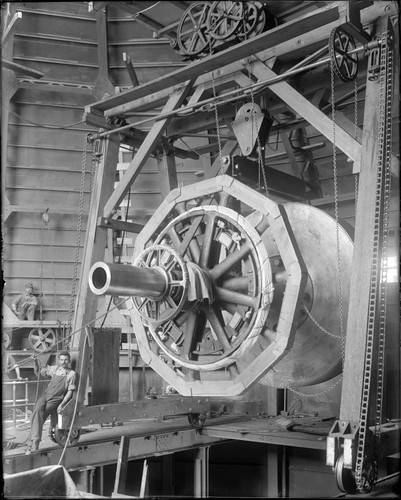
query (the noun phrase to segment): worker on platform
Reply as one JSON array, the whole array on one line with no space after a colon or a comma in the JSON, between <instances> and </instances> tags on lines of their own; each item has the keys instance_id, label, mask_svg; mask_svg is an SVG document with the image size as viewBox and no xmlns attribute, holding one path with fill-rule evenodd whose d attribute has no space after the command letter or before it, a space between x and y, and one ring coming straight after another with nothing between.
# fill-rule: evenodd
<instances>
[{"instance_id":1,"label":"worker on platform","mask_svg":"<svg viewBox=\"0 0 401 500\"><path fill-rule=\"evenodd\" d=\"M33 293L33 287L32 283L26 283L24 287L24 292L16 297L12 304L12 309L17 316L21 320L26 320L33 321L38 301L37 297Z\"/></svg>"},{"instance_id":2,"label":"worker on platform","mask_svg":"<svg viewBox=\"0 0 401 500\"><path fill-rule=\"evenodd\" d=\"M51 366L47 365L44 368L40 369L35 358L35 373L44 376L51 376L51 381L35 405L31 419L30 441L27 453L38 449L42 436L43 426L48 416L51 416L50 430L56 427L58 414L62 412L67 404L71 399L76 388L77 380L77 375L75 371L70 368L71 357L69 351L61 351L58 355L58 365Z\"/></svg>"}]
</instances>

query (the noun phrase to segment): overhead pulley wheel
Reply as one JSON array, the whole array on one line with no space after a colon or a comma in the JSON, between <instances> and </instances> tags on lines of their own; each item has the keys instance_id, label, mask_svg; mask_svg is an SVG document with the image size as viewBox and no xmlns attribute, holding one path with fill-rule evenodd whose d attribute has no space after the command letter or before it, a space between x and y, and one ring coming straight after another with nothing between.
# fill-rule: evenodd
<instances>
[{"instance_id":1,"label":"overhead pulley wheel","mask_svg":"<svg viewBox=\"0 0 401 500\"><path fill-rule=\"evenodd\" d=\"M261 33L264 29L266 25L266 14L260 2L245 2L244 12L242 24L238 31L238 36L241 38L247 39L257 35Z\"/></svg>"},{"instance_id":2,"label":"overhead pulley wheel","mask_svg":"<svg viewBox=\"0 0 401 500\"><path fill-rule=\"evenodd\" d=\"M356 78L358 71L358 58L357 53L351 53L356 47L353 37L340 27L336 27L331 32L329 40L329 51L335 73L338 78L345 82L350 82Z\"/></svg>"},{"instance_id":3,"label":"overhead pulley wheel","mask_svg":"<svg viewBox=\"0 0 401 500\"><path fill-rule=\"evenodd\" d=\"M34 350L38 352L44 352L49 350L56 345L56 334L52 329L48 328L47 329L38 327L40 328L35 328L30 331L28 338L29 343Z\"/></svg>"},{"instance_id":4,"label":"overhead pulley wheel","mask_svg":"<svg viewBox=\"0 0 401 500\"><path fill-rule=\"evenodd\" d=\"M207 21L210 8L210 2L195 2L189 6L187 10L183 14L177 29L177 44L183 54L189 57L195 57L208 48L212 42L209 37Z\"/></svg>"},{"instance_id":5,"label":"overhead pulley wheel","mask_svg":"<svg viewBox=\"0 0 401 500\"><path fill-rule=\"evenodd\" d=\"M242 23L244 9L243 2L221 1L216 1L211 5L207 22L209 33L211 38L217 40L226 40L228 39L237 33Z\"/></svg>"}]
</instances>

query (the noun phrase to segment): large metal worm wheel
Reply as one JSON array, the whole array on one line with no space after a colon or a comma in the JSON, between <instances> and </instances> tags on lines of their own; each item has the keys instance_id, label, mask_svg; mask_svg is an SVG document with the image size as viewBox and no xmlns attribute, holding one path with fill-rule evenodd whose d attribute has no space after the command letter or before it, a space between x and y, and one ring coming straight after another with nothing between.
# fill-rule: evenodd
<instances>
[{"instance_id":1,"label":"large metal worm wheel","mask_svg":"<svg viewBox=\"0 0 401 500\"><path fill-rule=\"evenodd\" d=\"M149 255L161 246L171 248L172 254L180 256L185 264L177 266L175 280L182 280L181 271L186 267L188 271L188 287L185 304L176 308L176 314L163 322L154 305L145 318L137 306L131 309L131 319L134 324L139 348L143 359L182 395L239 395L285 355L285 350L296 327L291 318L297 317L307 282L307 275L302 269L301 259L295 258L291 231L277 204L228 176L221 176L170 193L137 238L133 260L133 268L144 255ZM261 237L268 227L275 227L283 265L288 272L286 280L288 293L281 299L284 316L276 332L267 332L266 326L274 289L270 258ZM256 223L243 215L256 211L260 217Z\"/></svg>"},{"instance_id":2,"label":"large metal worm wheel","mask_svg":"<svg viewBox=\"0 0 401 500\"><path fill-rule=\"evenodd\" d=\"M42 328L38 327L40 328L35 328L30 331L28 338L29 343L34 350L38 352L46 352L56 345L56 335L54 331L50 328Z\"/></svg>"},{"instance_id":3,"label":"large metal worm wheel","mask_svg":"<svg viewBox=\"0 0 401 500\"><path fill-rule=\"evenodd\" d=\"M177 43L183 55L193 58L210 47L211 41L209 37L207 20L210 8L210 2L196 2L191 4L183 14L177 29Z\"/></svg>"},{"instance_id":4,"label":"large metal worm wheel","mask_svg":"<svg viewBox=\"0 0 401 500\"><path fill-rule=\"evenodd\" d=\"M348 82L353 80L356 78L358 71L358 57L357 53L349 53L356 48L356 47L353 37L340 27L336 27L331 31L329 42L329 51L333 64L334 71L337 77L343 81Z\"/></svg>"},{"instance_id":5,"label":"large metal worm wheel","mask_svg":"<svg viewBox=\"0 0 401 500\"><path fill-rule=\"evenodd\" d=\"M132 265L95 263L89 273L89 286L94 294L131 297L133 306L130 310L141 357L180 394L195 396L237 396L256 382L277 387L298 387L325 382L341 372L341 339L338 334L339 314L339 299L337 291L336 222L327 214L313 207L298 203L280 205L229 176L225 175L171 191L136 239ZM347 233L340 228L339 241L342 275L343 303L348 304L349 275L352 263L353 245ZM342 313L345 322L347 310L344 306Z\"/></svg>"}]
</instances>

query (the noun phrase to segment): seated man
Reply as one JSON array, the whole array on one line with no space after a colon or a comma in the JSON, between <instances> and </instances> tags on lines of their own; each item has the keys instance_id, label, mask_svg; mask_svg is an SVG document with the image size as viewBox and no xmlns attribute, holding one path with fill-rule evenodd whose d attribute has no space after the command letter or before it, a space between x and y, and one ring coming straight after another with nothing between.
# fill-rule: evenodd
<instances>
[{"instance_id":1,"label":"seated man","mask_svg":"<svg viewBox=\"0 0 401 500\"><path fill-rule=\"evenodd\" d=\"M62 412L65 406L71 399L76 388L77 380L77 373L70 368L71 357L69 351L63 351L58 354L58 365L54 366L47 365L39 371L42 376L52 376L51 381L41 396L36 403L31 418L30 443L28 453L33 450L37 450L42 437L43 426L48 416L51 416L51 429L57 426L57 414ZM35 373L38 373L39 367L35 358Z\"/></svg>"},{"instance_id":2,"label":"seated man","mask_svg":"<svg viewBox=\"0 0 401 500\"><path fill-rule=\"evenodd\" d=\"M20 320L24 320L26 319L30 321L34 320L35 311L38 304L38 299L33 293L33 287L32 283L26 283L24 293L17 296L13 302L11 307Z\"/></svg>"}]
</instances>

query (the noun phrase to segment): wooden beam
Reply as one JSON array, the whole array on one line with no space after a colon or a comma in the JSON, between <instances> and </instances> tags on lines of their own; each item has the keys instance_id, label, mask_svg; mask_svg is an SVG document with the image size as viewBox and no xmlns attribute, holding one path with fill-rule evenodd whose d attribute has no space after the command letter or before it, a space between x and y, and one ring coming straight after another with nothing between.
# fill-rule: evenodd
<instances>
[{"instance_id":1,"label":"wooden beam","mask_svg":"<svg viewBox=\"0 0 401 500\"><path fill-rule=\"evenodd\" d=\"M94 85L94 94L95 98L102 98L114 94L114 87L109 77L108 48L107 23L107 8L106 11L100 10L96 11L96 21L97 37L98 49L97 53L98 57L98 64L99 68L98 75Z\"/></svg>"},{"instance_id":2,"label":"wooden beam","mask_svg":"<svg viewBox=\"0 0 401 500\"><path fill-rule=\"evenodd\" d=\"M350 296L346 329L346 338L340 416L340 420L350 422L359 422L363 390L365 355L372 272L374 231L380 231L379 227L375 227L375 205L378 176L378 145L380 112L379 108L380 80L374 81L367 79L362 142L362 158L359 179L358 199L355 226L354 255L350 283ZM379 20L376 30L376 34L379 38L381 33L388 29L388 18ZM369 59L367 76L371 65Z\"/></svg>"},{"instance_id":3,"label":"wooden beam","mask_svg":"<svg viewBox=\"0 0 401 500\"><path fill-rule=\"evenodd\" d=\"M12 36L16 26L15 25L17 20L22 18L22 12L19 11L15 12L15 13L5 29L1 40L1 46L4 47L7 42L11 36Z\"/></svg>"},{"instance_id":4,"label":"wooden beam","mask_svg":"<svg viewBox=\"0 0 401 500\"><path fill-rule=\"evenodd\" d=\"M226 65L259 52L267 48L289 40L338 19L338 9L336 4L329 3L329 5L272 29L226 50L195 62L185 67L120 94L91 105L100 111L104 111L113 107L127 104L146 95L172 86L185 81L196 78L206 73L217 70Z\"/></svg>"},{"instance_id":5,"label":"wooden beam","mask_svg":"<svg viewBox=\"0 0 401 500\"><path fill-rule=\"evenodd\" d=\"M120 494L124 494L125 490L127 473L128 465L128 457L130 438L129 436L122 435L121 438L118 456L114 487L114 491L113 492L116 496Z\"/></svg>"},{"instance_id":6,"label":"wooden beam","mask_svg":"<svg viewBox=\"0 0 401 500\"><path fill-rule=\"evenodd\" d=\"M119 206L126 193L137 177L152 152L154 147L160 139L171 118L166 119L155 122L144 141L131 162L124 176L106 204L104 208L104 216L109 217L112 211ZM172 95L164 108L163 113L179 108L187 96L192 87L192 81L188 81L181 90Z\"/></svg>"},{"instance_id":7,"label":"wooden beam","mask_svg":"<svg viewBox=\"0 0 401 500\"><path fill-rule=\"evenodd\" d=\"M5 69L9 69L26 76L31 77L38 79L43 78L44 74L44 73L41 72L25 66L18 64L13 61L5 60L7 59L2 59L1 64Z\"/></svg>"},{"instance_id":8,"label":"wooden beam","mask_svg":"<svg viewBox=\"0 0 401 500\"><path fill-rule=\"evenodd\" d=\"M174 189L178 187L178 184L176 166L175 157L169 150L165 150L164 154L157 157L158 168L160 176L159 181L162 198L163 199Z\"/></svg>"},{"instance_id":9,"label":"wooden beam","mask_svg":"<svg viewBox=\"0 0 401 500\"><path fill-rule=\"evenodd\" d=\"M78 367L82 366L87 367L89 360L89 349L86 343L86 337L84 327L95 320L97 311L98 297L89 291L88 281L89 271L94 263L104 259L108 233L108 229L97 226L97 221L103 210L106 202L113 191L120 147L120 142L117 137L113 136L103 140L102 158L98 163L92 193L90 210L88 218L84 250L82 261L78 292L75 303L75 312L72 332L76 332L72 339L71 349L78 349ZM79 402L84 402L86 392L87 370L83 370L82 379L77 397Z\"/></svg>"}]
</instances>

